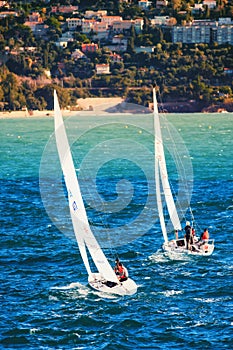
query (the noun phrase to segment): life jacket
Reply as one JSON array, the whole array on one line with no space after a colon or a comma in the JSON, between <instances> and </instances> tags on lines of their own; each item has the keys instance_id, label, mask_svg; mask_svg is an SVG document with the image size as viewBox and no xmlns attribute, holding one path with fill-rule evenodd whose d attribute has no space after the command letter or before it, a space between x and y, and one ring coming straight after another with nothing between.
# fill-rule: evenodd
<instances>
[{"instance_id":1,"label":"life jacket","mask_svg":"<svg viewBox=\"0 0 233 350\"><path fill-rule=\"evenodd\" d=\"M120 275L120 276L124 276L125 274L125 272L123 266L118 266L118 271Z\"/></svg>"},{"instance_id":2,"label":"life jacket","mask_svg":"<svg viewBox=\"0 0 233 350\"><path fill-rule=\"evenodd\" d=\"M209 239L209 235L208 232L204 232L202 236L202 240L208 240Z\"/></svg>"}]
</instances>

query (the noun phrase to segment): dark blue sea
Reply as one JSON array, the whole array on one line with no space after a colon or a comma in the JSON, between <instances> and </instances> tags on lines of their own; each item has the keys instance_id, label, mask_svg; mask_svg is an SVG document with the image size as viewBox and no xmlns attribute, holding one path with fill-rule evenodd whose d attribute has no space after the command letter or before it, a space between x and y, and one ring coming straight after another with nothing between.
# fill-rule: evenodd
<instances>
[{"instance_id":1,"label":"dark blue sea","mask_svg":"<svg viewBox=\"0 0 233 350\"><path fill-rule=\"evenodd\" d=\"M112 265L117 254L128 269L130 276L139 286L136 294L124 297L102 295L88 286L87 275L75 240L66 199L66 193L54 141L52 118L13 118L0 120L1 145L0 150L1 231L0 235L1 269L0 299L1 303L0 328L0 349L99 349L178 349L200 349L217 350L233 348L233 144L232 138L233 124L233 114L173 114L166 116L173 128L165 137L169 174L175 191L180 190L181 213L186 213L185 220L190 214L187 208L190 201L198 229L209 228L210 238L215 239L215 250L211 257L189 257L172 260L161 252L163 239L158 221L155 198L153 148L153 127L151 115L110 116L92 116L88 113L66 119L67 132L88 215L95 235ZM169 142L172 135L177 143L176 149ZM176 152L181 156L177 161Z\"/></svg>"}]
</instances>

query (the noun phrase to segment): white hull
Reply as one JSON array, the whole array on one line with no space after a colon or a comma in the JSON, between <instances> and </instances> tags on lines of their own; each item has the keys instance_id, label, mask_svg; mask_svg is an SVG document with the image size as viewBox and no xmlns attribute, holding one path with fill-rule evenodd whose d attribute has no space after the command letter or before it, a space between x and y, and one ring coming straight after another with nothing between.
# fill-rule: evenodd
<instances>
[{"instance_id":1,"label":"white hull","mask_svg":"<svg viewBox=\"0 0 233 350\"><path fill-rule=\"evenodd\" d=\"M115 294L123 296L124 295L131 295L135 294L137 290L137 286L135 282L132 279L128 278L127 280L113 286L112 287L111 282L107 282L102 276L100 273L92 273L92 275L89 275L88 280L89 285L94 289L98 291L111 294Z\"/></svg>"},{"instance_id":2,"label":"white hull","mask_svg":"<svg viewBox=\"0 0 233 350\"><path fill-rule=\"evenodd\" d=\"M167 253L175 254L190 255L205 256L209 256L213 253L214 249L214 240L210 240L207 242L203 243L197 242L191 245L190 246L188 250L187 248L184 239L181 239L177 240L172 240L168 242L163 244L162 249Z\"/></svg>"}]
</instances>

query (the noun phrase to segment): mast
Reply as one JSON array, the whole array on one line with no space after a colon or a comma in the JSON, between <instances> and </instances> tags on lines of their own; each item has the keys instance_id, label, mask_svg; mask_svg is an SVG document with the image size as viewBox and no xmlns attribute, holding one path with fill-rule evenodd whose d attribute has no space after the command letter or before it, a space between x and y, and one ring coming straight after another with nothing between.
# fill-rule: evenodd
<instances>
[{"instance_id":1,"label":"mast","mask_svg":"<svg viewBox=\"0 0 233 350\"><path fill-rule=\"evenodd\" d=\"M168 240L165 222L161 195L160 180L161 182L169 215L173 225L174 229L180 230L181 226L177 211L175 205L175 204L170 187L167 170L165 157L160 123L157 102L155 88L153 88L154 117L155 146L155 170L156 192L157 204L158 208L161 227L163 234L165 243L169 241Z\"/></svg>"}]
</instances>

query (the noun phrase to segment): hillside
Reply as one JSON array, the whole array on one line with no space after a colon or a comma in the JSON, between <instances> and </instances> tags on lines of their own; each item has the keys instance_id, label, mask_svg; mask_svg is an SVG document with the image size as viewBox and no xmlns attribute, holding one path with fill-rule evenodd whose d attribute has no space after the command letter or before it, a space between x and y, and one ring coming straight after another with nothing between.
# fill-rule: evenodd
<instances>
[{"instance_id":1,"label":"hillside","mask_svg":"<svg viewBox=\"0 0 233 350\"><path fill-rule=\"evenodd\" d=\"M211 106L218 109L223 104L227 110L232 108L233 46L229 38L233 37L233 7L229 1L216 1L213 8L196 1L172 1L161 2L151 1L144 7L137 1L55 1L27 2L9 1L0 8L0 84L1 110L20 110L26 106L28 110L37 110L52 109L52 92L55 86L62 96L61 103L63 107L77 109L77 99L92 97L119 97L131 102L148 107L151 100L151 86L157 85L163 102L169 111L200 111ZM198 36L199 31L204 33L203 38Z\"/></svg>"}]
</instances>

